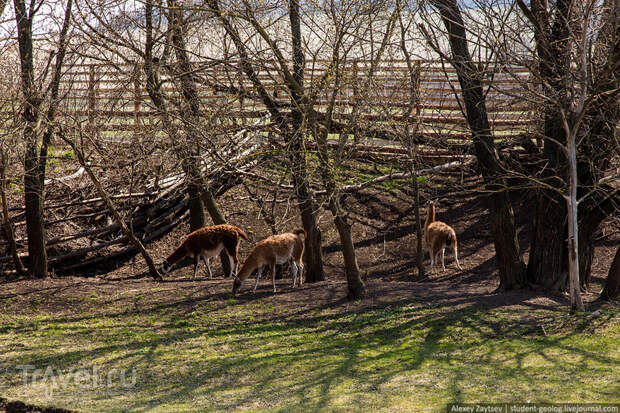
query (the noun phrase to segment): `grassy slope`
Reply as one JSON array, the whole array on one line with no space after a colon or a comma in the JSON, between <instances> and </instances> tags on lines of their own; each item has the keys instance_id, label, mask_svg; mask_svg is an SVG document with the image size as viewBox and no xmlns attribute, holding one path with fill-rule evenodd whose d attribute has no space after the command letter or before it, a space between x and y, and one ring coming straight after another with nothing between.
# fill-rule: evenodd
<instances>
[{"instance_id":1,"label":"grassy slope","mask_svg":"<svg viewBox=\"0 0 620 413\"><path fill-rule=\"evenodd\" d=\"M51 312L35 308L27 315L19 315L25 302L10 298L1 301L0 326L0 394L6 398L89 411L225 411L239 408L260 411L395 411L438 411L449 401L620 401L620 315L617 308L604 308L600 318L586 320L540 305L509 307L468 304L451 306L422 304L410 298L367 308L343 305L318 306L300 311L279 308L269 295L256 299L230 299L225 295L210 295L180 288L174 301L157 302L158 286L154 283L150 291L123 290L121 283L115 296L102 296L95 291L83 298L63 299L58 304L73 310ZM46 379L22 386L20 373L11 367L26 364L69 371L97 366L105 382L93 389L88 379L77 385L74 374L64 386ZM104 374L114 369L136 369L136 386L124 387L116 375L108 388ZM38 300L29 300L27 306L38 306Z\"/></svg>"}]
</instances>

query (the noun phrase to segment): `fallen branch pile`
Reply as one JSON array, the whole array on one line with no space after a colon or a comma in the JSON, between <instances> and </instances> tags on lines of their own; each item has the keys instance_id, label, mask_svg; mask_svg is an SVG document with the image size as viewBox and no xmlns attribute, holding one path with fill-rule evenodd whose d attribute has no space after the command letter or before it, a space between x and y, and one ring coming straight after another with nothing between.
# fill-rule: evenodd
<instances>
[{"instance_id":1,"label":"fallen branch pile","mask_svg":"<svg viewBox=\"0 0 620 413\"><path fill-rule=\"evenodd\" d=\"M64 225L68 228L79 229L73 231L61 230L47 242L50 268L57 273L68 273L86 269L106 267L135 255L138 251L118 224L112 221L102 198L91 196L85 199L58 200L45 206L48 218L47 225ZM145 191L110 195L116 201L114 206L125 218L125 224L143 245L161 237L183 222L188 215L188 203L185 192L185 177L183 173L176 173L148 182ZM206 183L214 195L220 196L245 178L263 180L269 178L253 172L257 165L272 152L265 149L273 143L262 134L263 130L256 127L256 123L262 123L266 119L261 119L245 130L241 130L230 139L228 144L204 155L202 167ZM406 160L407 154L404 148L391 145L378 145L365 144L346 145L347 156L353 155L374 161L399 159ZM470 165L474 161L471 155L458 155L454 153L446 155L448 161L428 169L418 170L417 174L428 174ZM340 188L341 193L355 192L388 180L409 179L410 173L399 172L377 177L368 181ZM66 183L85 174L81 168L75 174L49 181L49 183ZM24 208L12 208L19 213L13 217L14 227L24 226ZM23 253L19 255L27 261L24 247L27 240L23 238L16 241ZM0 266L5 265L10 261L10 256L1 256ZM277 183L282 189L293 189L289 184ZM341 150L336 143L330 143L331 150ZM315 196L322 196L325 191L315 190ZM7 243L0 240L0 246Z\"/></svg>"},{"instance_id":2,"label":"fallen branch pile","mask_svg":"<svg viewBox=\"0 0 620 413\"><path fill-rule=\"evenodd\" d=\"M58 236L48 240L47 244L50 268L56 273L66 273L95 267L106 267L122 258L129 258L138 252L118 225L109 221L109 213L101 196L85 199L77 199L45 205L47 216L54 216L54 211L66 211L75 209L87 212L47 221L48 226L70 221L73 227L79 227L79 231ZM179 225L188 216L188 203L185 192L185 177L183 173L176 173L151 182L147 186L148 192L118 194L109 196L119 203L114 206L125 215L125 223L142 243L146 244L161 237ZM208 178L205 182L217 196L222 194L238 183L240 172L254 168L266 151L262 148L268 143L243 130L236 135L208 161L203 158L202 171ZM25 225L23 208L11 208L20 212L12 218L16 227ZM82 175L82 169L78 173L53 181L65 183ZM1 256L0 265L6 265L10 260L10 256ZM26 239L17 239L18 246L23 249ZM79 226L77 222L86 220L86 225ZM20 256L27 262L25 251ZM100 223L98 227L93 228L93 223ZM0 244L6 244L3 240Z\"/></svg>"}]
</instances>

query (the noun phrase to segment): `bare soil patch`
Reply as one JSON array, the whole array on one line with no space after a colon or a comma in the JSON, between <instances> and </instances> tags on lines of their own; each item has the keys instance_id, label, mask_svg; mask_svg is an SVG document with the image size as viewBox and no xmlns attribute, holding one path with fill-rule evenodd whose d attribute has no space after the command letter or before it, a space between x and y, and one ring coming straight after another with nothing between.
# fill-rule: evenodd
<instances>
[{"instance_id":1,"label":"bare soil patch","mask_svg":"<svg viewBox=\"0 0 620 413\"><path fill-rule=\"evenodd\" d=\"M238 300L268 299L277 310L272 316L303 318L317 309L329 308L350 310L405 301L414 301L422 305L459 307L464 305L524 307L541 306L566 311L567 297L563 295L549 296L526 290L500 294L492 294L498 285L494 252L484 202L484 195L476 191L480 183L478 176L444 173L433 178L432 184L422 184L423 199L438 199L438 218L454 227L459 239L459 253L463 271L457 270L451 254L447 254L445 273L439 268L422 280L415 280L415 224L408 182L391 187L371 188L345 197L344 202L351 215L359 265L368 288L368 298L352 304L346 301L346 287L339 243L329 212L323 211L319 217L323 235L324 256L327 280L292 290L290 277L278 280L278 293L272 294L269 276L262 279L255 296L251 291L252 279L243 286ZM152 281L141 258L137 256L117 264L117 269L95 268L90 273L39 280L20 280L3 283L0 300L11 300L11 305L5 310L23 313L42 311L60 315L90 311L96 313L111 306L120 312L143 308L168 306L173 311L191 311L192 304L206 300L225 307L231 296L232 280L222 278L219 263L213 264L215 279L209 280L202 265L196 281L190 281L191 267L188 260L162 283ZM222 210L226 211L229 222L245 229L250 237L250 241L242 241L239 258L243 260L254 243L271 234L255 204L245 198L240 188L236 188L220 199ZM620 238L616 219L610 218L602 227L597 241L590 290L584 294L584 300L594 307ZM526 194L515 194L513 198L521 247L527 251L530 235L529 211L533 200ZM188 231L187 223L147 247L158 262L167 256ZM278 212L284 217L282 229L291 229L298 226L297 206L280 204Z\"/></svg>"}]
</instances>

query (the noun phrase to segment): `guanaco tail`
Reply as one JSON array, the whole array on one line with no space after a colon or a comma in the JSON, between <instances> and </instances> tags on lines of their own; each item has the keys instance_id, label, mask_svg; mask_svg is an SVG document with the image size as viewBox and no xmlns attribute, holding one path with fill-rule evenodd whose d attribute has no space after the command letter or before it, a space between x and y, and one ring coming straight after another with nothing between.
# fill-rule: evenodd
<instances>
[{"instance_id":1,"label":"guanaco tail","mask_svg":"<svg viewBox=\"0 0 620 413\"><path fill-rule=\"evenodd\" d=\"M209 261L212 257L219 255L222 250L225 250L229 258L231 266L236 274L238 265L238 259L237 257L240 238L248 239L247 234L241 229L232 225L224 224L201 228L189 234L181 244L176 249L162 264L161 269L162 274L166 274L172 266L186 257L194 258L194 271L192 281L196 277L199 261L201 257L206 265L209 274L209 278L212 279L212 274Z\"/></svg>"},{"instance_id":2,"label":"guanaco tail","mask_svg":"<svg viewBox=\"0 0 620 413\"><path fill-rule=\"evenodd\" d=\"M255 270L257 270L256 282L253 291L256 291L262 271L265 266L270 266L273 286L273 291L276 292L275 275L275 265L290 262L293 276L293 288L297 283L297 276L299 273L299 285L303 285L303 267L302 258L304 250L304 241L306 234L303 229L298 229L290 233L285 233L271 236L257 243L251 251L239 270L238 274L235 278L232 293L236 294L242 284L250 275Z\"/></svg>"},{"instance_id":3,"label":"guanaco tail","mask_svg":"<svg viewBox=\"0 0 620 413\"><path fill-rule=\"evenodd\" d=\"M431 200L429 207L424 228L424 240L429 251L431 263L431 273L433 272L434 266L438 258L439 252L441 252L441 262L443 271L445 271L444 258L446 246L451 246L453 250L456 263L458 268L462 271L458 258L458 250L456 233L453 228L443 222L435 220L435 204Z\"/></svg>"}]
</instances>

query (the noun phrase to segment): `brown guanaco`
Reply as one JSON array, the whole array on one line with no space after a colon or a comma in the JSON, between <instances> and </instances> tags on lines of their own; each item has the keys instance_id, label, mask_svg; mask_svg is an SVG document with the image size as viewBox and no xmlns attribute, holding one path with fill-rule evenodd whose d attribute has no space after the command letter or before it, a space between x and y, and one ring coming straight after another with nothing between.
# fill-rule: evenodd
<instances>
[{"instance_id":1,"label":"brown guanaco","mask_svg":"<svg viewBox=\"0 0 620 413\"><path fill-rule=\"evenodd\" d=\"M236 272L238 265L238 260L237 255L240 238L248 239L247 234L241 229L232 225L224 224L201 228L189 234L185 239L176 249L162 264L161 269L162 274L166 274L174 264L187 257L193 258L194 262L194 271L192 279L195 279L200 258L202 258L206 265L209 273L209 278L212 279L212 274L209 262L210 258L215 257L224 249L228 256L232 267Z\"/></svg>"}]
</instances>

